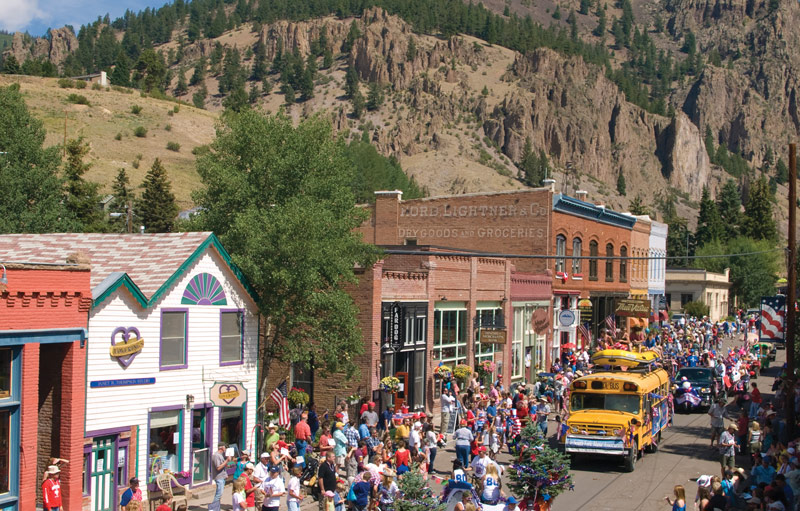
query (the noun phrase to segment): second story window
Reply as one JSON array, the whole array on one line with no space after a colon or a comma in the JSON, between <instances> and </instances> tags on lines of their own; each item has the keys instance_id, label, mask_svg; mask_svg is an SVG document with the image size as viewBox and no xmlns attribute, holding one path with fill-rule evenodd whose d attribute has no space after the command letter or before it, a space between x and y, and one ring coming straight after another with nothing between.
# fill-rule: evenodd
<instances>
[{"instance_id":1,"label":"second story window","mask_svg":"<svg viewBox=\"0 0 800 511\"><path fill-rule=\"evenodd\" d=\"M558 235L556 238L556 257L555 272L565 272L566 262L565 258L566 252L566 237L562 235Z\"/></svg>"},{"instance_id":2,"label":"second story window","mask_svg":"<svg viewBox=\"0 0 800 511\"><path fill-rule=\"evenodd\" d=\"M598 259L589 259L589 280L598 280ZM598 255L598 243L595 241L591 241L589 247L590 253L590 257L596 258Z\"/></svg>"},{"instance_id":3,"label":"second story window","mask_svg":"<svg viewBox=\"0 0 800 511\"><path fill-rule=\"evenodd\" d=\"M621 256L619 270L620 273L619 278L620 282L627 282L627 259L625 259L627 256L627 247L620 247L620 258ZM634 261L634 268L636 264Z\"/></svg>"},{"instance_id":4,"label":"second story window","mask_svg":"<svg viewBox=\"0 0 800 511\"><path fill-rule=\"evenodd\" d=\"M573 254L572 264L572 268L571 270L573 274L578 274L582 273L582 260L578 257L582 256L582 240L577 237L573 239L572 256Z\"/></svg>"},{"instance_id":5,"label":"second story window","mask_svg":"<svg viewBox=\"0 0 800 511\"><path fill-rule=\"evenodd\" d=\"M614 263L614 258L613 260L614 252L614 246L610 243L606 245L606 256L607 258L605 264L605 280L608 282L613 281Z\"/></svg>"}]
</instances>

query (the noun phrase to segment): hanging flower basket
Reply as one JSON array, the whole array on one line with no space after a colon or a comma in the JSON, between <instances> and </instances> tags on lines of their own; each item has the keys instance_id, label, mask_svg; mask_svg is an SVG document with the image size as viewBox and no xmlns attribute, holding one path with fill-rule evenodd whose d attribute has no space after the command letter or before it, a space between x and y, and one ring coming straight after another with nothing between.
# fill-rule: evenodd
<instances>
[{"instance_id":1,"label":"hanging flower basket","mask_svg":"<svg viewBox=\"0 0 800 511\"><path fill-rule=\"evenodd\" d=\"M288 397L289 402L294 406L300 405L305 406L310 400L310 396L304 390L300 388L292 387L289 392Z\"/></svg>"},{"instance_id":2,"label":"hanging flower basket","mask_svg":"<svg viewBox=\"0 0 800 511\"><path fill-rule=\"evenodd\" d=\"M490 375L494 373L496 369L496 365L494 361L486 360L479 363L478 372L484 375Z\"/></svg>"},{"instance_id":3,"label":"hanging flower basket","mask_svg":"<svg viewBox=\"0 0 800 511\"><path fill-rule=\"evenodd\" d=\"M400 380L393 376L387 376L382 379L379 387L381 391L390 393L394 393L398 391L400 386Z\"/></svg>"},{"instance_id":4,"label":"hanging flower basket","mask_svg":"<svg viewBox=\"0 0 800 511\"><path fill-rule=\"evenodd\" d=\"M345 399L350 403L348 404L354 405L358 404L361 399L361 396L357 394L353 394L349 396Z\"/></svg>"},{"instance_id":5,"label":"hanging flower basket","mask_svg":"<svg viewBox=\"0 0 800 511\"><path fill-rule=\"evenodd\" d=\"M444 365L440 365L435 369L434 376L446 380L450 379L453 375L453 372L450 366Z\"/></svg>"},{"instance_id":6,"label":"hanging flower basket","mask_svg":"<svg viewBox=\"0 0 800 511\"><path fill-rule=\"evenodd\" d=\"M469 366L464 364L460 364L456 365L453 371L453 375L458 379L465 380L470 377L474 370Z\"/></svg>"}]
</instances>

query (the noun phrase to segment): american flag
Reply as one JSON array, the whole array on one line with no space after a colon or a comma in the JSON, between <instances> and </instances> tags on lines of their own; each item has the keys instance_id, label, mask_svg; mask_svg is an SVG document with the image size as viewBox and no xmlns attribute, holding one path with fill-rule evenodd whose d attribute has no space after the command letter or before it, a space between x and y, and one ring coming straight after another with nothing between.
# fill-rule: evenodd
<instances>
[{"instance_id":1,"label":"american flag","mask_svg":"<svg viewBox=\"0 0 800 511\"><path fill-rule=\"evenodd\" d=\"M279 411L279 425L286 426L290 424L289 415L288 398L287 381L285 380L270 394L270 398L278 405Z\"/></svg>"},{"instance_id":2,"label":"american flag","mask_svg":"<svg viewBox=\"0 0 800 511\"><path fill-rule=\"evenodd\" d=\"M610 331L612 336L614 336L616 331L616 325L615 318L614 314L611 314L606 317L605 321L607 326Z\"/></svg>"},{"instance_id":3,"label":"american flag","mask_svg":"<svg viewBox=\"0 0 800 511\"><path fill-rule=\"evenodd\" d=\"M582 345L586 347L591 346L592 338L591 334L585 323L578 324L578 328L586 343Z\"/></svg>"},{"instance_id":4,"label":"american flag","mask_svg":"<svg viewBox=\"0 0 800 511\"><path fill-rule=\"evenodd\" d=\"M779 295L778 296L762 297L761 302L760 339L784 339L784 322L786 310L786 301L785 296Z\"/></svg>"}]
</instances>

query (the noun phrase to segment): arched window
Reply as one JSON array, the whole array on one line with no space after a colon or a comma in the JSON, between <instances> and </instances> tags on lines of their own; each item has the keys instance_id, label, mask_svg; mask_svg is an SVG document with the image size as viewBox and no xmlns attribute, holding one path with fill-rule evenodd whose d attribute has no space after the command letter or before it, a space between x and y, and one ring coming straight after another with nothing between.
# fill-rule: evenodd
<instances>
[{"instance_id":1,"label":"arched window","mask_svg":"<svg viewBox=\"0 0 800 511\"><path fill-rule=\"evenodd\" d=\"M623 259L620 259L619 272L620 272L619 279L620 282L627 282L627 259L625 259L627 256L627 247L620 247L620 257Z\"/></svg>"},{"instance_id":2,"label":"arched window","mask_svg":"<svg viewBox=\"0 0 800 511\"><path fill-rule=\"evenodd\" d=\"M571 270L573 274L578 274L582 273L582 260L578 258L582 255L582 240L577 237L573 239L572 253L573 257Z\"/></svg>"},{"instance_id":3,"label":"arched window","mask_svg":"<svg viewBox=\"0 0 800 511\"><path fill-rule=\"evenodd\" d=\"M609 282L613 281L614 265L614 260L612 259L614 255L614 249L613 244L610 243L606 245L606 257L607 257L605 265L605 281Z\"/></svg>"},{"instance_id":4,"label":"arched window","mask_svg":"<svg viewBox=\"0 0 800 511\"><path fill-rule=\"evenodd\" d=\"M598 280L598 263L597 259L589 259L589 280ZM591 241L589 249L590 249L590 257L598 257L598 245L597 241Z\"/></svg>"},{"instance_id":5,"label":"arched window","mask_svg":"<svg viewBox=\"0 0 800 511\"><path fill-rule=\"evenodd\" d=\"M556 257L555 272L564 272L566 263L565 264L566 246L566 237L560 234L556 236Z\"/></svg>"}]
</instances>

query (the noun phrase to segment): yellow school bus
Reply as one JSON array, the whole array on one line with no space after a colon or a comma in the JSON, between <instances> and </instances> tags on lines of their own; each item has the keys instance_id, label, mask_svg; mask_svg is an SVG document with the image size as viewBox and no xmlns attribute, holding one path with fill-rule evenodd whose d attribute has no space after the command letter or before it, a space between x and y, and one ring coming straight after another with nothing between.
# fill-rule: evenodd
<instances>
[{"instance_id":1,"label":"yellow school bus","mask_svg":"<svg viewBox=\"0 0 800 511\"><path fill-rule=\"evenodd\" d=\"M655 452L658 448L662 430L672 423L672 410L669 401L669 377L666 371L650 364L642 367L631 367L627 371L615 370L600 371L575 379L570 386L569 410L570 414L560 438L565 450L572 458L580 454L588 454L623 457L626 471L633 471L638 458L644 450Z\"/></svg>"}]
</instances>

